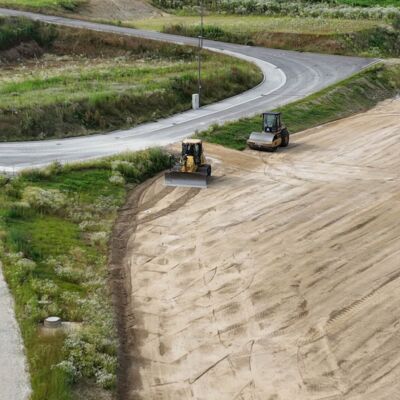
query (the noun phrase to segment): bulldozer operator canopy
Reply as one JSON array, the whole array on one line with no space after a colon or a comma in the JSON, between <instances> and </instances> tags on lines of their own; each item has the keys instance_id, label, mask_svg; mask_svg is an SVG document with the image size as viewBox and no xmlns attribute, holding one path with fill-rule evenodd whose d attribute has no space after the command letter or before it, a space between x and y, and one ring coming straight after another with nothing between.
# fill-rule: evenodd
<instances>
[{"instance_id":1,"label":"bulldozer operator canopy","mask_svg":"<svg viewBox=\"0 0 400 400\"><path fill-rule=\"evenodd\" d=\"M195 159L196 164L200 164L201 162L202 148L202 141L199 139L187 139L182 142L182 157L187 156L193 156Z\"/></svg>"}]
</instances>

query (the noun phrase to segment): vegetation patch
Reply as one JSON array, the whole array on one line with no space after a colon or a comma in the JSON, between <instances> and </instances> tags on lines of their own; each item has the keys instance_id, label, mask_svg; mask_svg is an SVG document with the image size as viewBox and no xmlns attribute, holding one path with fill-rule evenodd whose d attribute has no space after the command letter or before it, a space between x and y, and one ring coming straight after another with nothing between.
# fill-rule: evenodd
<instances>
[{"instance_id":1,"label":"vegetation patch","mask_svg":"<svg viewBox=\"0 0 400 400\"><path fill-rule=\"evenodd\" d=\"M222 14L255 15L282 16L305 17L340 18L351 19L390 19L399 14L400 0L334 0L325 2L316 0L284 1L274 0L224 0L220 1L208 0L204 0L204 8L209 12ZM197 0L153 0L153 4L172 13L191 15L198 13L199 5Z\"/></svg>"},{"instance_id":2,"label":"vegetation patch","mask_svg":"<svg viewBox=\"0 0 400 400\"><path fill-rule=\"evenodd\" d=\"M193 48L109 34L60 28L19 19L12 19L0 25L0 42L5 50L0 55L4 67L0 69L0 140L46 139L52 137L76 136L131 127L141 123L165 117L190 108L192 93L197 92L197 50ZM202 81L204 105L240 93L261 82L262 74L255 65L223 55L204 52ZM39 58L21 60L21 46L30 35L36 44L40 44L44 54ZM1 41L2 26L6 34ZM15 26L17 31L10 31L9 26ZM10 51L14 58L10 60Z\"/></svg>"},{"instance_id":3,"label":"vegetation patch","mask_svg":"<svg viewBox=\"0 0 400 400\"><path fill-rule=\"evenodd\" d=\"M37 12L42 11L75 11L82 5L87 1L85 0L0 0L0 7L6 7L31 10Z\"/></svg>"},{"instance_id":4,"label":"vegetation patch","mask_svg":"<svg viewBox=\"0 0 400 400\"><path fill-rule=\"evenodd\" d=\"M109 399L114 398L117 366L117 334L107 281L107 268L108 240L118 209L124 202L127 190L169 166L169 156L161 150L152 149L147 151L125 154L97 161L63 166L54 164L44 169L25 171L12 180L0 176L0 255L6 280L15 298L17 319L20 325L29 363L33 391L32 400ZM46 335L43 329L43 319L53 315L58 316L69 323L70 328L53 335Z\"/></svg>"},{"instance_id":5,"label":"vegetation patch","mask_svg":"<svg viewBox=\"0 0 400 400\"><path fill-rule=\"evenodd\" d=\"M277 111L283 112L283 118L290 132L294 133L354 114L359 112L363 112L375 106L378 102L398 95L400 91L400 64L393 62L373 66L339 83L325 89L304 99L281 107ZM246 142L251 132L261 130L261 121L259 116L256 117L243 119L237 122L230 123L220 126L214 126L207 131L198 135L205 140L243 151L246 147Z\"/></svg>"}]
</instances>

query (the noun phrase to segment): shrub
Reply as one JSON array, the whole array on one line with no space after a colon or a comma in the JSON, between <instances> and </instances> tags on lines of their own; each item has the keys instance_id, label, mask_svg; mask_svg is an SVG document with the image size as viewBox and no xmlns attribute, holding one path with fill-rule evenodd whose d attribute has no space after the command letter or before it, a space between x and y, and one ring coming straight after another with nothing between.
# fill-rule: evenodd
<instances>
[{"instance_id":1,"label":"shrub","mask_svg":"<svg viewBox=\"0 0 400 400\"><path fill-rule=\"evenodd\" d=\"M124 186L125 184L125 180L121 173L117 171L118 172L114 172L112 176L110 177L109 181L114 184L118 186Z\"/></svg>"},{"instance_id":2,"label":"shrub","mask_svg":"<svg viewBox=\"0 0 400 400\"><path fill-rule=\"evenodd\" d=\"M29 186L24 189L22 197L24 201L28 203L32 207L42 212L50 213L59 211L63 209L67 204L67 200L65 196L59 190L53 189L48 189L48 190L33 186Z\"/></svg>"},{"instance_id":3,"label":"shrub","mask_svg":"<svg viewBox=\"0 0 400 400\"><path fill-rule=\"evenodd\" d=\"M15 283L17 283L21 284L27 281L27 279L31 276L32 272L36 269L36 264L34 261L24 258L22 258L17 261L16 260L15 265L13 270L13 274L12 278Z\"/></svg>"},{"instance_id":4,"label":"shrub","mask_svg":"<svg viewBox=\"0 0 400 400\"><path fill-rule=\"evenodd\" d=\"M15 17L8 18L0 17L0 50L6 50L21 43L21 42L34 40L39 44L43 46L48 46L54 41L57 35L55 26L43 24L39 22L23 18L13 18Z\"/></svg>"},{"instance_id":5,"label":"shrub","mask_svg":"<svg viewBox=\"0 0 400 400\"><path fill-rule=\"evenodd\" d=\"M23 218L28 216L32 214L31 211L32 211L29 203L25 201L16 201L12 203L8 212L8 217L11 218Z\"/></svg>"}]
</instances>

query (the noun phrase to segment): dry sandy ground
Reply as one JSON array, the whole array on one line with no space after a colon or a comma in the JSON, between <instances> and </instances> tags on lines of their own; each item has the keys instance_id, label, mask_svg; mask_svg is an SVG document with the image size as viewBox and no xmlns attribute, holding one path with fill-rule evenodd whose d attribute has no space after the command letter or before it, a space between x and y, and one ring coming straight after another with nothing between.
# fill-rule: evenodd
<instances>
[{"instance_id":1,"label":"dry sandy ground","mask_svg":"<svg viewBox=\"0 0 400 400\"><path fill-rule=\"evenodd\" d=\"M383 103L370 112L323 126L294 136L291 147L274 153L240 153L209 145L205 146L214 161L215 177L208 189L165 189L160 180L140 188L139 206L129 224L132 230L126 264L130 268L131 284L126 304L126 328L129 336L124 344L128 351L125 361L128 399L199 400L257 399L262 400L384 400L400 398L400 196L399 188L400 160L400 100Z\"/></svg>"},{"instance_id":2,"label":"dry sandy ground","mask_svg":"<svg viewBox=\"0 0 400 400\"><path fill-rule=\"evenodd\" d=\"M87 17L95 19L120 20L129 20L149 17L154 16L162 16L162 11L154 7L148 2L144 0L88 0L86 4L79 9L79 16L83 17Z\"/></svg>"}]
</instances>

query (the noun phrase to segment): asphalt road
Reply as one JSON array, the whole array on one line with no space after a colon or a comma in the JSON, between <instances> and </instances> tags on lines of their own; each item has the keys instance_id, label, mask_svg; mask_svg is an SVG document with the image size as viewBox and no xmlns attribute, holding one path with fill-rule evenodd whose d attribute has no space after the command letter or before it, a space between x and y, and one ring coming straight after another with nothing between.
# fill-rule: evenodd
<instances>
[{"instance_id":1,"label":"asphalt road","mask_svg":"<svg viewBox=\"0 0 400 400\"><path fill-rule=\"evenodd\" d=\"M229 121L256 114L299 99L345 78L367 66L375 60L361 58L314 54L246 46L205 40L204 44L208 49L224 52L256 63L264 71L265 79L262 84L242 94L195 111L189 111L152 123L145 124L131 129L104 134L73 138L35 142L0 143L0 171L12 172L27 167L44 165L56 160L62 162L91 159L128 150L138 150L151 146L158 146L173 143L195 132L203 130L213 124ZM96 23L59 17L5 9L0 9L0 15L21 16L59 25L83 28L181 44L197 45L197 39Z\"/></svg>"},{"instance_id":2,"label":"asphalt road","mask_svg":"<svg viewBox=\"0 0 400 400\"><path fill-rule=\"evenodd\" d=\"M14 316L14 306L13 301L3 277L1 262L0 264L0 361L0 400L25 400L29 398L30 392L30 386L29 377L27 369L22 340L18 326Z\"/></svg>"}]
</instances>

